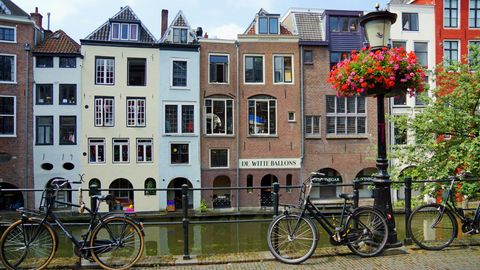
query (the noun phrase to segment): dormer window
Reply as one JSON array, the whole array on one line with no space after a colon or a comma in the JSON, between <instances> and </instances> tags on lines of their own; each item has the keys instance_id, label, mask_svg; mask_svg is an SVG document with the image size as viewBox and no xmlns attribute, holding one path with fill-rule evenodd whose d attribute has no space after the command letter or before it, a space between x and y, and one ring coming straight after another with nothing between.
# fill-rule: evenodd
<instances>
[{"instance_id":1,"label":"dormer window","mask_svg":"<svg viewBox=\"0 0 480 270\"><path fill-rule=\"evenodd\" d=\"M188 32L187 29L179 28L173 28L173 43L187 43L188 40L187 35Z\"/></svg>"},{"instance_id":2,"label":"dormer window","mask_svg":"<svg viewBox=\"0 0 480 270\"><path fill-rule=\"evenodd\" d=\"M112 23L111 32L111 39L114 40L138 40L138 25L136 24L120 23Z\"/></svg>"},{"instance_id":3,"label":"dormer window","mask_svg":"<svg viewBox=\"0 0 480 270\"><path fill-rule=\"evenodd\" d=\"M261 34L276 34L280 33L278 28L279 26L277 17L269 17L263 16L265 17L259 17L258 20L258 33Z\"/></svg>"}]
</instances>

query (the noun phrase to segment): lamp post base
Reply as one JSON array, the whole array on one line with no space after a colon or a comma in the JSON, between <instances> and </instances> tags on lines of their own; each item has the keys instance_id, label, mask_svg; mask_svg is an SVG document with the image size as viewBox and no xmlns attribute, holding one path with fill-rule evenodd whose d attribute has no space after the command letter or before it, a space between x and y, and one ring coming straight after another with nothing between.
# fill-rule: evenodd
<instances>
[{"instance_id":1,"label":"lamp post base","mask_svg":"<svg viewBox=\"0 0 480 270\"><path fill-rule=\"evenodd\" d=\"M398 241L395 223L391 201L390 187L391 183L389 180L385 181L384 179L380 180L376 179L374 182L375 187L374 190L374 208L382 212L385 216L387 222L387 226L389 231L388 239L385 248L395 248L400 247L404 244Z\"/></svg>"}]
</instances>

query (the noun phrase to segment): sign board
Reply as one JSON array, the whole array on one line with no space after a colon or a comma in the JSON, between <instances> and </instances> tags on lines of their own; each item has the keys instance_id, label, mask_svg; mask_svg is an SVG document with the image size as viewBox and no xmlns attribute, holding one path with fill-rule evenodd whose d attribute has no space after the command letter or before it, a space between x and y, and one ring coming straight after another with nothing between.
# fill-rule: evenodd
<instances>
[{"instance_id":1,"label":"sign board","mask_svg":"<svg viewBox=\"0 0 480 270\"><path fill-rule=\"evenodd\" d=\"M320 177L315 177L314 183L324 184L333 184L340 183L341 181L341 177L339 176L322 176Z\"/></svg>"},{"instance_id":2,"label":"sign board","mask_svg":"<svg viewBox=\"0 0 480 270\"><path fill-rule=\"evenodd\" d=\"M300 169L301 165L300 158L279 158L275 159L239 159L240 169Z\"/></svg>"}]
</instances>

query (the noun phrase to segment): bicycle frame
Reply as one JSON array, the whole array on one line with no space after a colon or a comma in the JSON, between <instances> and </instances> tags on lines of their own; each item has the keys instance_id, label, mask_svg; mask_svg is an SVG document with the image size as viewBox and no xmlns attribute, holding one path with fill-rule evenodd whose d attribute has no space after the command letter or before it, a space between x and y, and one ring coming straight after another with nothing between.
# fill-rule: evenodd
<instances>
[{"instance_id":1,"label":"bicycle frame","mask_svg":"<svg viewBox=\"0 0 480 270\"><path fill-rule=\"evenodd\" d=\"M449 208L452 213L456 216L462 221L462 224L466 222L468 220L463 211L456 207L453 195L452 196L454 189L454 182L459 179L453 177L447 190L447 194L441 204L444 207L443 212L445 208ZM480 204L479 204L476 209L473 222L476 224L476 222L480 222Z\"/></svg>"}]
</instances>

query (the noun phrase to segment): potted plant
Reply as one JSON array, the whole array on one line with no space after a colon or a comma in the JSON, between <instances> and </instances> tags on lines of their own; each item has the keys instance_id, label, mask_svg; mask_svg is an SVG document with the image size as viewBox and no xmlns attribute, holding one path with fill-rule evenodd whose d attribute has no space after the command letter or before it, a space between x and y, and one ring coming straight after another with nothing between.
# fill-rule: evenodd
<instances>
[{"instance_id":1,"label":"potted plant","mask_svg":"<svg viewBox=\"0 0 480 270\"><path fill-rule=\"evenodd\" d=\"M351 56L338 63L332 69L329 73L328 81L340 96L351 96L355 95L374 96L381 94L387 96L396 96L408 93L413 96L415 92L422 92L424 89L424 84L425 72L423 67L418 63L414 52L407 52L402 48L394 48L390 49L384 48L373 51L364 48L359 51L352 51Z\"/></svg>"}]
</instances>

